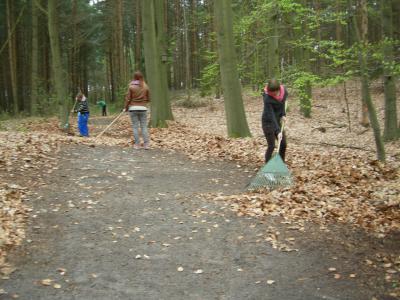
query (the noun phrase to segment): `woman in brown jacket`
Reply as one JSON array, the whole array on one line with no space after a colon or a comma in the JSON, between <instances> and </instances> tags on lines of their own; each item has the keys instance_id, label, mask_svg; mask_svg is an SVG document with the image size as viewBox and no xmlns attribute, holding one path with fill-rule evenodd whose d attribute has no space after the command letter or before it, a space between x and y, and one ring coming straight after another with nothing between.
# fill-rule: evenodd
<instances>
[{"instance_id":1,"label":"woman in brown jacket","mask_svg":"<svg viewBox=\"0 0 400 300\"><path fill-rule=\"evenodd\" d=\"M140 149L141 143L140 144L139 125L141 129L141 134L143 138L144 149L149 149L149 136L147 126L147 116L148 104L150 101L149 88L144 80L143 75L139 70L134 73L133 80L130 82L127 94L125 100L125 111L129 112L131 118L133 131L134 141L134 149Z\"/></svg>"}]
</instances>

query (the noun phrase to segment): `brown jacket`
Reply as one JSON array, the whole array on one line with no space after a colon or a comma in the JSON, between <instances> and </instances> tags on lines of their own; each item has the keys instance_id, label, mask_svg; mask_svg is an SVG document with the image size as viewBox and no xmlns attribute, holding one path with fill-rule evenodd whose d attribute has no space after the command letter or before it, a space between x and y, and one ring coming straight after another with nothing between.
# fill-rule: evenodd
<instances>
[{"instance_id":1,"label":"brown jacket","mask_svg":"<svg viewBox=\"0 0 400 300\"><path fill-rule=\"evenodd\" d=\"M150 101L150 96L149 89L146 83L144 82L143 81L143 86L138 85L131 83L130 83L127 94L125 98L125 109L128 110L129 106L143 106L147 107L147 106Z\"/></svg>"}]
</instances>

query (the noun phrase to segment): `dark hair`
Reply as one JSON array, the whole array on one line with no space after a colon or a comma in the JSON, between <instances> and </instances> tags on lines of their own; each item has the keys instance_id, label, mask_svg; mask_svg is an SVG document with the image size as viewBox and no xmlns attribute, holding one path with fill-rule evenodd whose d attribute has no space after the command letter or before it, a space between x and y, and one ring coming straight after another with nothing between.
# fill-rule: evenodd
<instances>
[{"instance_id":1,"label":"dark hair","mask_svg":"<svg viewBox=\"0 0 400 300\"><path fill-rule=\"evenodd\" d=\"M143 79L143 75L140 71L136 71L134 74L133 78L134 80L138 80L142 81Z\"/></svg>"},{"instance_id":2,"label":"dark hair","mask_svg":"<svg viewBox=\"0 0 400 300\"><path fill-rule=\"evenodd\" d=\"M270 79L268 82L267 87L268 91L275 92L273 91L278 91L280 88L280 82L276 79Z\"/></svg>"}]
</instances>

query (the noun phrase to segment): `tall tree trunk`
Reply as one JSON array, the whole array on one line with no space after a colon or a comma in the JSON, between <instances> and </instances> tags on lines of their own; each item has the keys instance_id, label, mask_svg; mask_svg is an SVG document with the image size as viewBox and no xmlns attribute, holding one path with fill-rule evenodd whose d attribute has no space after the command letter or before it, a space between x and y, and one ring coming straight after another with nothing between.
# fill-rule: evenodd
<instances>
[{"instance_id":1,"label":"tall tree trunk","mask_svg":"<svg viewBox=\"0 0 400 300\"><path fill-rule=\"evenodd\" d=\"M179 29L181 25L180 23L181 19L181 9L180 0L174 0L174 8L175 12L174 25L173 37L175 44L175 46L173 50L173 75L172 73L173 79L172 77L173 85L174 89L177 90L180 88L181 77L180 70L181 72L180 65L179 61L180 59L180 55L182 52L180 48L180 31Z\"/></svg>"},{"instance_id":2,"label":"tall tree trunk","mask_svg":"<svg viewBox=\"0 0 400 300\"><path fill-rule=\"evenodd\" d=\"M150 88L151 102L151 118L150 125L153 127L166 127L167 125L166 121L172 119L172 112L168 96L168 91L165 87L167 86L166 79L166 74L160 74L166 71L161 65L161 51L164 47L158 43L164 39L158 35L162 34L162 27L156 27L156 11L162 15L163 6L162 1L156 0L142 0L141 4L143 20L143 33L146 73Z\"/></svg>"},{"instance_id":3,"label":"tall tree trunk","mask_svg":"<svg viewBox=\"0 0 400 300\"><path fill-rule=\"evenodd\" d=\"M367 46L368 38L368 5L367 0L359 0L360 10L360 21L361 25L360 28L360 38L365 48ZM366 127L369 126L368 113L368 107L366 102L367 100L368 95L363 93L362 98L361 124L361 125ZM363 80L361 80L362 90L364 92L370 89L368 88L370 87L364 85L366 82Z\"/></svg>"},{"instance_id":4,"label":"tall tree trunk","mask_svg":"<svg viewBox=\"0 0 400 300\"><path fill-rule=\"evenodd\" d=\"M241 92L241 87L237 70L235 50L233 36L233 26L231 0L214 1L214 12L217 32L218 52L219 57L224 100L228 134L229 137L245 137L251 135L247 122Z\"/></svg>"},{"instance_id":5,"label":"tall tree trunk","mask_svg":"<svg viewBox=\"0 0 400 300\"><path fill-rule=\"evenodd\" d=\"M338 15L342 12L342 7L341 0L336 0L335 8L337 16L336 18L335 27L336 41L341 42L343 37L342 38L343 33L342 35L343 30L341 22L341 16Z\"/></svg>"},{"instance_id":6,"label":"tall tree trunk","mask_svg":"<svg viewBox=\"0 0 400 300\"><path fill-rule=\"evenodd\" d=\"M38 9L36 5L36 1L33 1L32 6L32 45L31 68L31 109L30 114L36 115L38 111L38 83L39 77L38 58Z\"/></svg>"},{"instance_id":7,"label":"tall tree trunk","mask_svg":"<svg viewBox=\"0 0 400 300\"><path fill-rule=\"evenodd\" d=\"M377 158L381 161L385 161L386 157L383 139L381 135L380 128L375 107L372 101L369 89L369 80L366 55L366 49L362 42L361 37L360 30L358 29L357 22L354 17L353 26L355 33L355 37L358 42L359 46L358 51L358 55L361 73L362 91L363 96L367 109L369 119L374 135L377 152Z\"/></svg>"},{"instance_id":8,"label":"tall tree trunk","mask_svg":"<svg viewBox=\"0 0 400 300\"><path fill-rule=\"evenodd\" d=\"M71 79L72 83L71 90L71 95L74 101L76 95L83 87L79 78L80 72L81 70L79 61L80 57L80 48L78 44L78 5L77 0L73 0L72 3L72 38L71 61Z\"/></svg>"},{"instance_id":9,"label":"tall tree trunk","mask_svg":"<svg viewBox=\"0 0 400 300\"><path fill-rule=\"evenodd\" d=\"M141 49L142 45L142 22L140 5L140 1L135 1L135 17L136 21L135 42L135 69L140 70L142 69L142 53Z\"/></svg>"},{"instance_id":10,"label":"tall tree trunk","mask_svg":"<svg viewBox=\"0 0 400 300\"><path fill-rule=\"evenodd\" d=\"M125 89L127 78L124 73L125 66L124 65L124 59L123 36L123 17L122 0L115 0L114 3L115 7L114 8L114 20L115 24L114 25L115 31L113 34L114 39L113 50L115 54L114 66L114 70L116 77L116 88L119 97L122 90L125 91Z\"/></svg>"},{"instance_id":11,"label":"tall tree trunk","mask_svg":"<svg viewBox=\"0 0 400 300\"><path fill-rule=\"evenodd\" d=\"M396 80L392 70L392 68L395 64L392 45L393 37L393 31L392 0L386 0L381 3L382 9L382 29L384 40L383 50L384 60L384 83L385 105L385 117L384 136L385 140L394 140L398 138L400 134L398 130L397 119L396 90Z\"/></svg>"},{"instance_id":12,"label":"tall tree trunk","mask_svg":"<svg viewBox=\"0 0 400 300\"><path fill-rule=\"evenodd\" d=\"M108 57L109 75L109 84L111 91L110 90L111 98L111 102L115 102L116 100L116 80L114 63L115 61L113 58L113 51L111 46L108 52Z\"/></svg>"},{"instance_id":13,"label":"tall tree trunk","mask_svg":"<svg viewBox=\"0 0 400 300\"><path fill-rule=\"evenodd\" d=\"M191 68L190 59L189 38L189 30L188 26L186 9L184 7L183 9L184 30L185 40L185 57L186 81L185 79L186 84L185 85L187 97L187 101L190 101L191 93L191 87L192 89L191 82Z\"/></svg>"},{"instance_id":14,"label":"tall tree trunk","mask_svg":"<svg viewBox=\"0 0 400 300\"><path fill-rule=\"evenodd\" d=\"M12 97L11 95L13 106L13 113L16 114L19 112L18 99L18 92L17 73L16 40L16 36L13 31L14 23L14 16L12 3L15 1L6 0L6 4L7 26L7 31L9 40L8 45L9 61L10 71L11 85Z\"/></svg>"},{"instance_id":15,"label":"tall tree trunk","mask_svg":"<svg viewBox=\"0 0 400 300\"><path fill-rule=\"evenodd\" d=\"M167 14L164 12L167 8L166 1L162 0L155 0L155 23L157 42L159 50L160 74L163 91L164 99L167 103L166 104L167 111L165 111L165 118L168 120L173 120L169 97L168 78L167 74L168 74L167 68L168 64L167 60L168 58L167 31Z\"/></svg>"},{"instance_id":16,"label":"tall tree trunk","mask_svg":"<svg viewBox=\"0 0 400 300\"><path fill-rule=\"evenodd\" d=\"M48 0L48 28L50 41L51 55L51 63L53 72L54 80L53 80L55 88L56 96L59 108L59 118L62 129L69 130L68 115L68 96L67 87L62 64L60 48L59 33L57 13L57 9L56 6L58 1L54 0Z\"/></svg>"},{"instance_id":17,"label":"tall tree trunk","mask_svg":"<svg viewBox=\"0 0 400 300\"><path fill-rule=\"evenodd\" d=\"M309 118L311 117L312 105L312 85L310 80L307 79L302 81L299 85L300 109L304 117ZM310 49L306 46L301 49L300 54L301 54L302 68L307 75L312 73L312 68L310 60L311 58L311 53ZM309 29L306 23L302 21L302 33L303 31L302 37L304 37L305 33L309 31ZM302 0L302 4L305 8L307 5L307 1Z\"/></svg>"},{"instance_id":18,"label":"tall tree trunk","mask_svg":"<svg viewBox=\"0 0 400 300\"><path fill-rule=\"evenodd\" d=\"M191 27L190 33L191 32L191 40L190 44L191 54L190 53L191 61L191 77L192 75L191 82L191 86L197 87L198 86L196 78L199 78L199 60L198 37L198 33L199 27L197 13L196 14L198 4L196 0L191 0L191 14L192 18Z\"/></svg>"},{"instance_id":19,"label":"tall tree trunk","mask_svg":"<svg viewBox=\"0 0 400 300\"><path fill-rule=\"evenodd\" d=\"M269 45L268 50L268 74L269 78L280 78L279 65L279 30L278 25L279 27L279 9L278 4L275 0L273 3L272 15L269 18L273 32L268 44Z\"/></svg>"},{"instance_id":20,"label":"tall tree trunk","mask_svg":"<svg viewBox=\"0 0 400 300\"><path fill-rule=\"evenodd\" d=\"M322 39L321 26L321 5L320 0L314 0L314 7L316 15L316 39L318 47L319 47ZM322 61L321 57L317 54L316 53L317 57L316 56L315 70L316 74L321 75L321 67ZM320 48L318 48L318 51L320 51Z\"/></svg>"}]
</instances>

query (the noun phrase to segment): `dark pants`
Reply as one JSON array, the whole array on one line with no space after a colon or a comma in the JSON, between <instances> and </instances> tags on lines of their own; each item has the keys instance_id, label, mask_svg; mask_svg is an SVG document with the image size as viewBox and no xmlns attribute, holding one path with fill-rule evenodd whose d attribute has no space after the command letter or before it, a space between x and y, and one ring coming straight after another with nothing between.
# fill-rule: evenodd
<instances>
[{"instance_id":1,"label":"dark pants","mask_svg":"<svg viewBox=\"0 0 400 300\"><path fill-rule=\"evenodd\" d=\"M276 136L273 128L263 126L263 131L268 144L267 151L266 149L265 156L265 163L267 163L270 159L274 150L276 142L277 136ZM285 131L283 131L281 144L280 145L279 154L284 162L285 159L285 154L287 145Z\"/></svg>"},{"instance_id":2,"label":"dark pants","mask_svg":"<svg viewBox=\"0 0 400 300\"><path fill-rule=\"evenodd\" d=\"M102 109L102 116L106 116L107 115L106 110L106 106L103 106Z\"/></svg>"}]
</instances>

